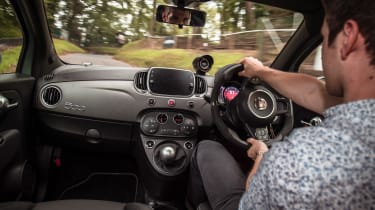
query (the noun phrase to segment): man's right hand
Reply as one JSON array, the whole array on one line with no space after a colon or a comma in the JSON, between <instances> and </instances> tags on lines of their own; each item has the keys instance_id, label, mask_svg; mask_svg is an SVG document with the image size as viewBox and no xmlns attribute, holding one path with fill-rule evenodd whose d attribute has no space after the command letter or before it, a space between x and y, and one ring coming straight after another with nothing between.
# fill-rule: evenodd
<instances>
[{"instance_id":1,"label":"man's right hand","mask_svg":"<svg viewBox=\"0 0 375 210\"><path fill-rule=\"evenodd\" d=\"M300 73L293 73L276 70L262 64L262 62L255 58L251 57L246 57L239 62L244 65L244 70L238 73L238 75L251 79L253 77L257 77L268 84L282 95L290 99L297 104L307 109L321 114L329 107L342 103L343 99L336 97L330 95L327 91L324 83L312 76Z\"/></svg>"},{"instance_id":2,"label":"man's right hand","mask_svg":"<svg viewBox=\"0 0 375 210\"><path fill-rule=\"evenodd\" d=\"M265 69L265 67L262 62L257 59L253 57L246 57L239 62L242 63L244 67L244 70L238 73L239 76L250 78L257 76L259 77L259 72L264 71Z\"/></svg>"}]
</instances>

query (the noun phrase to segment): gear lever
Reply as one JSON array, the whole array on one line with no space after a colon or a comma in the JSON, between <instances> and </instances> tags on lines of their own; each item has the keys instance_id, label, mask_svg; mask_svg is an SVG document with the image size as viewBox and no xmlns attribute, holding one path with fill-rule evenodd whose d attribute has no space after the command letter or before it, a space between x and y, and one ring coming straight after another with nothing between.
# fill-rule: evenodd
<instances>
[{"instance_id":1,"label":"gear lever","mask_svg":"<svg viewBox=\"0 0 375 210\"><path fill-rule=\"evenodd\" d=\"M172 163L175 160L176 156L176 152L175 148L174 148L170 146L166 146L160 150L160 160L166 164Z\"/></svg>"}]
</instances>

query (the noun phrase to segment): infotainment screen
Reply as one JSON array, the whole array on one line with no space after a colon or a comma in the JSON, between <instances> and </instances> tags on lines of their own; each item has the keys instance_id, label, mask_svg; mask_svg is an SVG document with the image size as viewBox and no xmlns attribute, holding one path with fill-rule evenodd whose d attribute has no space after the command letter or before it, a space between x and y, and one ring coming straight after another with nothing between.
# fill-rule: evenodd
<instances>
[{"instance_id":1,"label":"infotainment screen","mask_svg":"<svg viewBox=\"0 0 375 210\"><path fill-rule=\"evenodd\" d=\"M161 68L151 68L149 74L149 87L151 92L157 94L172 95L189 96L193 94L194 88L194 74L189 71L173 69Z\"/></svg>"}]
</instances>

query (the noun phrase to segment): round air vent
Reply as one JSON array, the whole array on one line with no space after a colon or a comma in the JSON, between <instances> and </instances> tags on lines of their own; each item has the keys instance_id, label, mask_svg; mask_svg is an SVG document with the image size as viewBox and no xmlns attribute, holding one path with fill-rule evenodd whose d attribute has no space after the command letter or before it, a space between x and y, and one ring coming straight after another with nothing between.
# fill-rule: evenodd
<instances>
[{"instance_id":1,"label":"round air vent","mask_svg":"<svg viewBox=\"0 0 375 210\"><path fill-rule=\"evenodd\" d=\"M60 89L54 86L49 86L45 88L42 91L41 97L42 103L48 107L51 107L56 105L60 102L61 98L61 93Z\"/></svg>"}]
</instances>

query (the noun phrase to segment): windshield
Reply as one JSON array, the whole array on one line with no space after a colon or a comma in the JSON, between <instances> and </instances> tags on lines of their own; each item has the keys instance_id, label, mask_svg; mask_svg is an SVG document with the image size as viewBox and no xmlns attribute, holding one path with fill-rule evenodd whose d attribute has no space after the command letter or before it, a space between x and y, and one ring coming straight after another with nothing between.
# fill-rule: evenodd
<instances>
[{"instance_id":1,"label":"windshield","mask_svg":"<svg viewBox=\"0 0 375 210\"><path fill-rule=\"evenodd\" d=\"M214 65L209 74L214 74L217 69L225 65L237 62L245 56L255 56L267 64L271 63L276 56L303 19L302 15L289 11L250 2L229 0L218 2L193 3L189 8L202 10L207 13L205 27L178 26L155 21L155 14L157 6L166 2L157 0L122 0L118 1L106 0L45 0L47 17L57 53L64 62L75 64L88 64L122 66L152 67L161 66L193 70L192 61L196 57L208 54L214 58Z\"/></svg>"}]
</instances>

